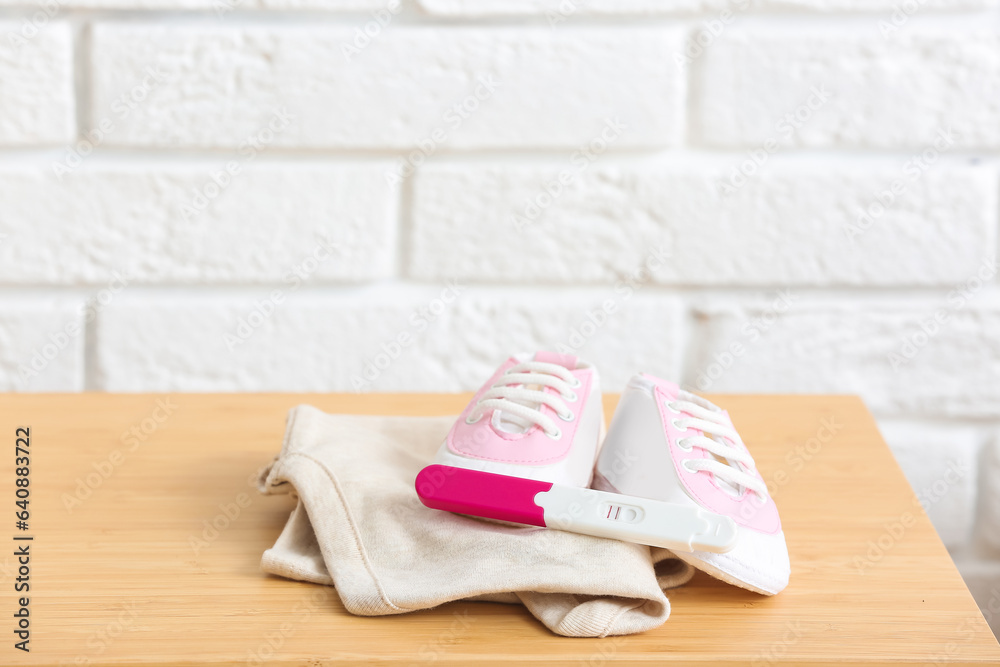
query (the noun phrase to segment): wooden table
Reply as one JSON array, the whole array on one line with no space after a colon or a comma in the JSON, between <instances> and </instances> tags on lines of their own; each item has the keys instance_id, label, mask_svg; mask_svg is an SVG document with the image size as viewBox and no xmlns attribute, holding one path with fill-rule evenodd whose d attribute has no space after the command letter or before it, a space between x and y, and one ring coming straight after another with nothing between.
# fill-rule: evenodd
<instances>
[{"instance_id":1,"label":"wooden table","mask_svg":"<svg viewBox=\"0 0 1000 667\"><path fill-rule=\"evenodd\" d=\"M247 480L279 450L286 409L305 401L329 412L434 415L457 413L469 397L453 395L5 395L0 398L0 431L9 443L0 478L0 495L7 498L6 548L0 554L1 664L230 664L319 665L375 661L411 664L500 664L515 658L522 664L651 665L668 661L709 664L1000 664L1000 648L861 402L855 397L729 396L713 398L729 409L771 487L782 515L792 562L792 581L784 593L767 599L698 574L688 586L670 593L673 615L662 628L637 636L600 639L569 639L551 635L520 606L463 602L404 616L364 618L347 615L332 589L268 576L259 571L260 553L274 542L293 504L289 496L258 496ZM16 545L30 544L30 654L14 649ZM15 530L15 428L30 425L31 486L29 531ZM35 540L14 542L15 533Z\"/></svg>"}]
</instances>

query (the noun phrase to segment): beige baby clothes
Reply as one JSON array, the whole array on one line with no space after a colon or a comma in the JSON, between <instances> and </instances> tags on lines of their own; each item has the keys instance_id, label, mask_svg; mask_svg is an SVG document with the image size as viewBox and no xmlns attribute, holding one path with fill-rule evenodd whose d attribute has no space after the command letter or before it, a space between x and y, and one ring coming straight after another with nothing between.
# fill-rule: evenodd
<instances>
[{"instance_id":1,"label":"beige baby clothes","mask_svg":"<svg viewBox=\"0 0 1000 667\"><path fill-rule=\"evenodd\" d=\"M290 410L282 451L262 473L257 486L264 494L293 493L298 502L275 545L263 554L262 569L270 574L335 586L347 610L358 615L389 615L430 608L456 599L520 603L554 633L577 637L599 637L643 632L666 622L671 608L663 590L689 581L694 571L666 550L542 528L498 524L423 507L414 491L414 480L419 470L430 462L455 418L330 415L304 404Z\"/></svg>"}]
</instances>

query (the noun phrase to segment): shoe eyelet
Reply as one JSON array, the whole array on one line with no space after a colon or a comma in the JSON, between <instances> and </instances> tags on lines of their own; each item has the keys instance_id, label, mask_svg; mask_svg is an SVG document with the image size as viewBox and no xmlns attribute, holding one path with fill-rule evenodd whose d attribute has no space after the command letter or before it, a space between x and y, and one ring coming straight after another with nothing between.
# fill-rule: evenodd
<instances>
[{"instance_id":1,"label":"shoe eyelet","mask_svg":"<svg viewBox=\"0 0 1000 667\"><path fill-rule=\"evenodd\" d=\"M676 441L677 446L683 451L687 452L691 452L693 448L693 445L684 446L684 444L689 438L682 438Z\"/></svg>"},{"instance_id":2,"label":"shoe eyelet","mask_svg":"<svg viewBox=\"0 0 1000 667\"><path fill-rule=\"evenodd\" d=\"M568 411L565 415L561 413L557 413L559 418L563 421L567 422L571 422L575 419L575 415L572 411Z\"/></svg>"},{"instance_id":3,"label":"shoe eyelet","mask_svg":"<svg viewBox=\"0 0 1000 667\"><path fill-rule=\"evenodd\" d=\"M676 430L684 432L688 431L687 427L683 427L678 424L678 420L676 418L672 419L671 418L671 423Z\"/></svg>"},{"instance_id":4,"label":"shoe eyelet","mask_svg":"<svg viewBox=\"0 0 1000 667\"><path fill-rule=\"evenodd\" d=\"M482 415L479 416L474 419L473 419L471 414L467 416L465 420L466 424L474 424L478 423L481 419Z\"/></svg>"},{"instance_id":5,"label":"shoe eyelet","mask_svg":"<svg viewBox=\"0 0 1000 667\"><path fill-rule=\"evenodd\" d=\"M561 396L564 400L571 402L576 402L578 399L578 395L574 392L570 392L568 393L570 394Z\"/></svg>"},{"instance_id":6,"label":"shoe eyelet","mask_svg":"<svg viewBox=\"0 0 1000 667\"><path fill-rule=\"evenodd\" d=\"M664 407L673 414L680 415L683 413L673 407L673 401L669 401L664 401Z\"/></svg>"},{"instance_id":7,"label":"shoe eyelet","mask_svg":"<svg viewBox=\"0 0 1000 667\"><path fill-rule=\"evenodd\" d=\"M693 470L687 465L692 459L682 459L681 466L688 472L694 474L700 472L697 470Z\"/></svg>"},{"instance_id":8,"label":"shoe eyelet","mask_svg":"<svg viewBox=\"0 0 1000 667\"><path fill-rule=\"evenodd\" d=\"M577 389L581 387L583 383L582 382L579 378L574 377L574 381L570 384L570 388Z\"/></svg>"},{"instance_id":9,"label":"shoe eyelet","mask_svg":"<svg viewBox=\"0 0 1000 667\"><path fill-rule=\"evenodd\" d=\"M559 440L562 436L561 430L557 428L553 433L546 432L547 437L553 440Z\"/></svg>"}]
</instances>

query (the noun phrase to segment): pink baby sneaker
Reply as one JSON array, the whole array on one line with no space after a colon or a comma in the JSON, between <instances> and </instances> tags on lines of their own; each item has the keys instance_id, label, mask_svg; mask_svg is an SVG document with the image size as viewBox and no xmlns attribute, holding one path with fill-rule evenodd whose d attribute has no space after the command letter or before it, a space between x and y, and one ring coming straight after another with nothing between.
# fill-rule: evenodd
<instances>
[{"instance_id":1,"label":"pink baby sneaker","mask_svg":"<svg viewBox=\"0 0 1000 667\"><path fill-rule=\"evenodd\" d=\"M578 487L589 487L603 426L602 398L597 370L574 356L539 351L536 355L520 354L506 360L475 395L448 434L434 461L438 464Z\"/></svg>"},{"instance_id":2,"label":"pink baby sneaker","mask_svg":"<svg viewBox=\"0 0 1000 667\"><path fill-rule=\"evenodd\" d=\"M642 373L630 380L613 417L596 468L592 488L700 508L716 514L730 517L737 525L736 545L725 553L673 550L679 558L723 581L766 595L775 595L787 586L790 570L789 557L777 509L753 460L726 412L704 399L681 389L676 385Z\"/></svg>"}]
</instances>

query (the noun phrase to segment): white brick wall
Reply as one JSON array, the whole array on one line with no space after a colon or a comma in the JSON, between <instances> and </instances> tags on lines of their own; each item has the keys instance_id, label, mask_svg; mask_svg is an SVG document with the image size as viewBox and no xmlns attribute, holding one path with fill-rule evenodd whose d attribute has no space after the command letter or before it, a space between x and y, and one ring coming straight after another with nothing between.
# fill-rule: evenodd
<instances>
[{"instance_id":1,"label":"white brick wall","mask_svg":"<svg viewBox=\"0 0 1000 667\"><path fill-rule=\"evenodd\" d=\"M225 156L198 164L98 164L96 159L57 176L49 166L27 169L13 165L0 166L0 192L7 242L0 244L0 281L10 284L104 284L115 270L126 274L131 285L172 283L213 284L281 283L294 268L328 244L330 260L321 262L310 277L315 282L375 280L394 275L397 188L386 184L384 173L390 162L359 165L250 163L240 156ZM252 224L254 219L266 219L268 224Z\"/></svg>"},{"instance_id":2,"label":"white brick wall","mask_svg":"<svg viewBox=\"0 0 1000 667\"><path fill-rule=\"evenodd\" d=\"M751 7L768 10L783 9L807 9L821 11L891 11L900 3L896 0L665 0L418 0L419 5L431 13L446 15L482 16L501 15L553 15L593 14L602 15L625 14L682 14L696 12L717 12L728 8L732 12L743 11ZM995 6L995 0L921 0L920 5L929 9L968 9Z\"/></svg>"},{"instance_id":3,"label":"white brick wall","mask_svg":"<svg viewBox=\"0 0 1000 667\"><path fill-rule=\"evenodd\" d=\"M75 126L73 84L72 36L68 24L45 25L38 29L29 23L5 20L0 22L0 103L0 147L19 146L36 146L67 143L73 139Z\"/></svg>"},{"instance_id":4,"label":"white brick wall","mask_svg":"<svg viewBox=\"0 0 1000 667\"><path fill-rule=\"evenodd\" d=\"M877 30L814 28L790 34L785 30L734 28L706 50L700 73L705 84L696 99L699 134L707 144L718 146L761 144L775 133L777 119L789 113L802 124L787 142L810 147L836 146L922 149L935 144L944 133L953 147L976 148L1000 146L1000 35L987 31L927 29L906 25L882 38ZM810 100L813 89L825 93Z\"/></svg>"},{"instance_id":5,"label":"white brick wall","mask_svg":"<svg viewBox=\"0 0 1000 667\"><path fill-rule=\"evenodd\" d=\"M1000 309L996 305L953 308L945 297L904 305L885 300L842 302L791 288L787 299L774 298L779 305L698 307L698 341L689 354L686 380L697 388L717 392L735 392L751 385L763 392L854 393L862 395L877 414L946 417L1000 417ZM781 316L769 326L767 315L777 311ZM733 352L733 344L742 345L743 353ZM780 313L782 303L791 304Z\"/></svg>"},{"instance_id":6,"label":"white brick wall","mask_svg":"<svg viewBox=\"0 0 1000 667\"><path fill-rule=\"evenodd\" d=\"M544 166L457 164L426 167L416 175L411 264L415 277L433 279L458 273L467 279L486 282L606 283L632 270L650 249L661 246L672 259L652 276L655 283L667 285L950 285L965 279L989 248L995 247L996 171L978 167L948 166L911 181L899 167L825 163L766 165L739 186L730 185L742 158L731 155L705 164L673 159L669 164L625 164L578 167L572 158ZM878 202L882 189L894 200L882 215L859 220L856 211ZM906 189L897 197L890 188L898 180Z\"/></svg>"},{"instance_id":7,"label":"white brick wall","mask_svg":"<svg viewBox=\"0 0 1000 667\"><path fill-rule=\"evenodd\" d=\"M675 298L638 293L562 293L555 305L547 294L524 290L499 294L477 290L464 281L445 280L431 287L372 288L324 293L287 286L255 290L225 299L182 292L151 299L143 294L125 294L103 313L97 324L94 375L98 388L111 391L460 391L479 386L497 364L497 350L569 349L599 364L606 384L620 388L637 367L676 377L680 372L679 333L683 312ZM628 351L620 348L622 338L631 341Z\"/></svg>"},{"instance_id":8,"label":"white brick wall","mask_svg":"<svg viewBox=\"0 0 1000 667\"><path fill-rule=\"evenodd\" d=\"M505 29L388 27L367 44L347 28L281 27L166 27L128 24L97 25L93 40L93 112L96 117L150 73L155 74L148 97L108 140L116 145L188 147L236 147L263 129L275 114L288 115L291 125L275 135L274 146L395 149L429 148L570 147L585 142L601 129L605 117L620 117L628 128L620 142L632 146L673 144L681 130L682 72L668 65L671 54L683 44L681 32L659 29L585 29L554 33L544 28Z\"/></svg>"},{"instance_id":9,"label":"white brick wall","mask_svg":"<svg viewBox=\"0 0 1000 667\"><path fill-rule=\"evenodd\" d=\"M995 264L1000 220L1000 8L995 0L403 0L66 0L38 7L23 0L0 0L0 389L19 391L403 391L450 391L474 388L509 351L547 347L576 350L599 365L612 391L641 369L715 392L851 392L863 396L995 629L1000 629L1000 300Z\"/></svg>"},{"instance_id":10,"label":"white brick wall","mask_svg":"<svg viewBox=\"0 0 1000 667\"><path fill-rule=\"evenodd\" d=\"M84 390L84 356L86 313L90 312L91 322L97 317L94 308L87 310L83 299L68 298L55 295L28 292L20 295L1 294L0 300L0 391L74 392Z\"/></svg>"}]
</instances>

